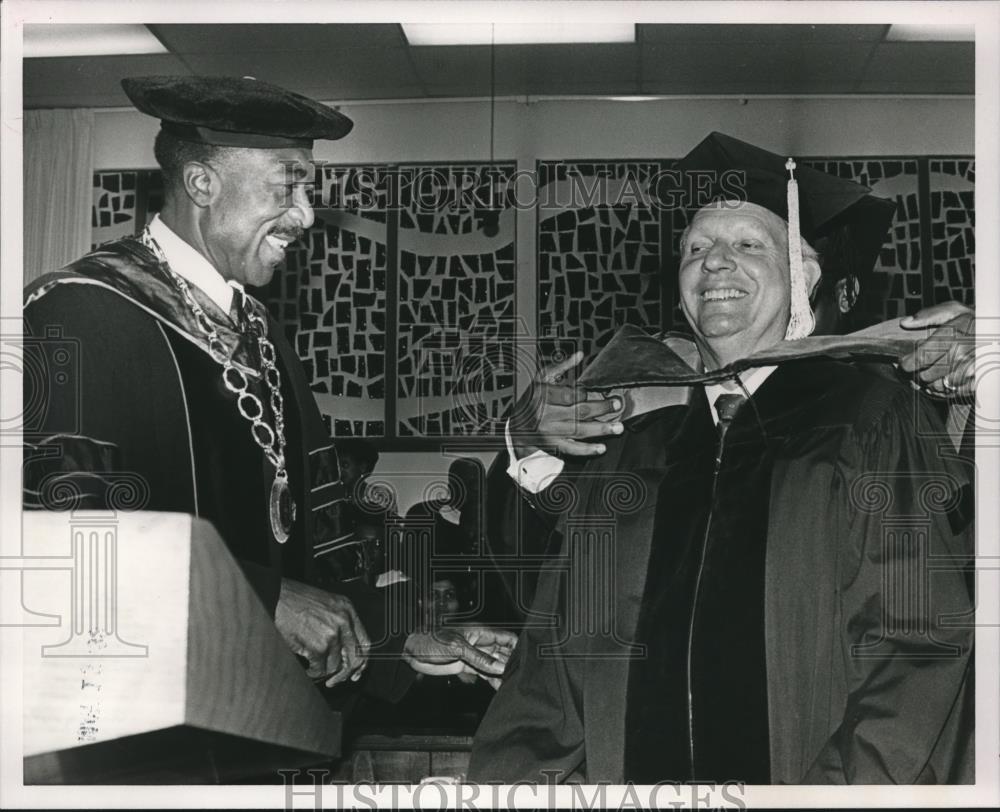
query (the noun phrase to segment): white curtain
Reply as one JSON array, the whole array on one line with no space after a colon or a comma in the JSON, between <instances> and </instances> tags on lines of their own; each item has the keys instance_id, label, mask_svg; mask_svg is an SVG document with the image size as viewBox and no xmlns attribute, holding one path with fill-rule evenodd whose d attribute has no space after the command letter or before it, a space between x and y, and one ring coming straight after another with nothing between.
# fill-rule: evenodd
<instances>
[{"instance_id":1,"label":"white curtain","mask_svg":"<svg viewBox=\"0 0 1000 812\"><path fill-rule=\"evenodd\" d=\"M57 269L89 251L91 239L94 112L83 109L25 110L23 122L24 194L24 284L46 272Z\"/></svg>"}]
</instances>

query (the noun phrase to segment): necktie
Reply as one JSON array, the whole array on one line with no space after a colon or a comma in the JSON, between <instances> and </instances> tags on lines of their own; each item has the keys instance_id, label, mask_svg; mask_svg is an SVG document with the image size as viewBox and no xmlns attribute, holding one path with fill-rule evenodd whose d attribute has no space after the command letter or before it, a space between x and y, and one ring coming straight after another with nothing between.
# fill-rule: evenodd
<instances>
[{"instance_id":1,"label":"necktie","mask_svg":"<svg viewBox=\"0 0 1000 812\"><path fill-rule=\"evenodd\" d=\"M229 316L236 326L238 332L242 334L246 334L247 320L245 312L243 308L243 298L239 291L234 291L229 312Z\"/></svg>"},{"instance_id":2,"label":"necktie","mask_svg":"<svg viewBox=\"0 0 1000 812\"><path fill-rule=\"evenodd\" d=\"M716 398L714 406L719 419L718 426L718 441L715 461L717 470L721 463L725 436L741 405L745 402L746 398L742 393L721 394Z\"/></svg>"},{"instance_id":3,"label":"necktie","mask_svg":"<svg viewBox=\"0 0 1000 812\"><path fill-rule=\"evenodd\" d=\"M249 316L249 305L244 294L235 289L230 309L230 317L235 324L235 329L241 338L240 342L246 353L250 366L256 370L262 370L260 351L256 340L258 333Z\"/></svg>"}]
</instances>

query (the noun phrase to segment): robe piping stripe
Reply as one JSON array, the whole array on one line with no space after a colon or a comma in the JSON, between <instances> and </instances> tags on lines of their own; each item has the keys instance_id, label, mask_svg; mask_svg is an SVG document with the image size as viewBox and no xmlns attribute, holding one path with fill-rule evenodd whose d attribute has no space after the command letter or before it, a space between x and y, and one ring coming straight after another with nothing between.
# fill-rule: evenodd
<instances>
[{"instance_id":1,"label":"robe piping stripe","mask_svg":"<svg viewBox=\"0 0 1000 812\"><path fill-rule=\"evenodd\" d=\"M193 435L185 387L176 355L163 329L162 324L158 324L159 328L175 368L182 401L184 408L185 421L188 437L188 445L191 468L194 515L200 517L200 513L198 501L198 492L193 443Z\"/></svg>"},{"instance_id":2,"label":"robe piping stripe","mask_svg":"<svg viewBox=\"0 0 1000 812\"><path fill-rule=\"evenodd\" d=\"M319 544L315 545L313 558L317 558L332 552L345 542L353 539L354 535L352 532Z\"/></svg>"},{"instance_id":3,"label":"robe piping stripe","mask_svg":"<svg viewBox=\"0 0 1000 812\"><path fill-rule=\"evenodd\" d=\"M341 502L345 502L348 501L346 497L339 497L334 499L320 505L313 507L312 510L314 512L321 510Z\"/></svg>"},{"instance_id":4,"label":"robe piping stripe","mask_svg":"<svg viewBox=\"0 0 1000 812\"><path fill-rule=\"evenodd\" d=\"M48 435L42 440L35 444L38 447L43 447L50 444L52 440L65 439L80 439L90 441L97 445L109 446L114 448L115 444L87 435L70 433L54 433Z\"/></svg>"}]
</instances>

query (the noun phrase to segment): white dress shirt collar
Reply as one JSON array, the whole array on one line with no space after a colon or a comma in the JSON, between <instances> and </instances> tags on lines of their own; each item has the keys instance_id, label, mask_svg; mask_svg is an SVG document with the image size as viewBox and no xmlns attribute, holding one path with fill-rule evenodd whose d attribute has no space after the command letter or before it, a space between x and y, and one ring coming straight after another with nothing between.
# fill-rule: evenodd
<instances>
[{"instance_id":1,"label":"white dress shirt collar","mask_svg":"<svg viewBox=\"0 0 1000 812\"><path fill-rule=\"evenodd\" d=\"M450 504L440 505L439 514L443 519L456 526L460 524L460 512Z\"/></svg>"},{"instance_id":2,"label":"white dress shirt collar","mask_svg":"<svg viewBox=\"0 0 1000 812\"><path fill-rule=\"evenodd\" d=\"M773 366L753 367L739 375L746 390L745 391L731 379L719 382L705 384L704 388L714 423L718 425L719 420L715 407L715 401L722 394L732 394L736 393L746 395L747 391L752 396L777 367Z\"/></svg>"},{"instance_id":3,"label":"white dress shirt collar","mask_svg":"<svg viewBox=\"0 0 1000 812\"><path fill-rule=\"evenodd\" d=\"M165 224L157 213L148 226L150 234L159 246L171 269L189 283L197 287L217 304L224 313L229 314L234 290L243 293L243 286L236 282L228 282L206 258Z\"/></svg>"}]
</instances>

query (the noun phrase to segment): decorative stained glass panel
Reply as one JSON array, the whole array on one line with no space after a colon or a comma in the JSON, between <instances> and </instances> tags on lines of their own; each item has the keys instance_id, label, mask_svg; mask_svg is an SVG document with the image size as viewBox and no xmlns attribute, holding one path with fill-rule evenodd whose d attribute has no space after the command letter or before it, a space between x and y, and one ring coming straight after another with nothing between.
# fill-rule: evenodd
<instances>
[{"instance_id":1,"label":"decorative stained glass panel","mask_svg":"<svg viewBox=\"0 0 1000 812\"><path fill-rule=\"evenodd\" d=\"M514 398L514 336L516 313L516 219L510 182L517 168L513 163L401 167L399 178L400 215L398 241L397 435L433 437L495 433Z\"/></svg>"},{"instance_id":2,"label":"decorative stained glass panel","mask_svg":"<svg viewBox=\"0 0 1000 812\"><path fill-rule=\"evenodd\" d=\"M583 350L587 360L606 344L622 324L631 323L657 329L661 321L661 234L659 210L649 197L649 184L661 165L657 162L581 162L543 161L538 163L538 332L541 339Z\"/></svg>"},{"instance_id":3,"label":"decorative stained glass panel","mask_svg":"<svg viewBox=\"0 0 1000 812\"><path fill-rule=\"evenodd\" d=\"M974 280L975 222L974 199L975 165L968 157L929 160L929 177L934 293L935 303L954 299L971 306L975 301Z\"/></svg>"},{"instance_id":4,"label":"decorative stained glass panel","mask_svg":"<svg viewBox=\"0 0 1000 812\"><path fill-rule=\"evenodd\" d=\"M285 331L303 362L324 419L333 437L385 435L386 372L385 367L386 328L387 222L389 175L384 167L338 167L323 164L319 169L314 197L315 222L303 239L288 248L285 265L268 289L268 305Z\"/></svg>"},{"instance_id":5,"label":"decorative stained glass panel","mask_svg":"<svg viewBox=\"0 0 1000 812\"><path fill-rule=\"evenodd\" d=\"M137 183L140 172L133 170L96 171L93 177L92 234L91 240L92 247L133 234L137 231Z\"/></svg>"}]
</instances>

